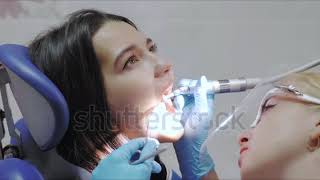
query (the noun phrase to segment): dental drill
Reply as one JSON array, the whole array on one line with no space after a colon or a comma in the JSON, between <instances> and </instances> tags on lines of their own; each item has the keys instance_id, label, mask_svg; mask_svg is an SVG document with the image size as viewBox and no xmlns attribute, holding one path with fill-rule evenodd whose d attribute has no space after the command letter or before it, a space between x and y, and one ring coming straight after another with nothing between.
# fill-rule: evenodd
<instances>
[{"instance_id":1,"label":"dental drill","mask_svg":"<svg viewBox=\"0 0 320 180\"><path fill-rule=\"evenodd\" d=\"M236 79L232 79L220 80L208 81L207 92L209 94L225 93L236 92L240 92L245 91L249 89L253 89L261 80L258 78L240 78ZM175 90L171 93L165 96L164 95L164 100L168 100L175 97L176 96L186 94L192 94L196 86L197 80L187 79L182 79L178 84L179 88Z\"/></svg>"},{"instance_id":2,"label":"dental drill","mask_svg":"<svg viewBox=\"0 0 320 180\"><path fill-rule=\"evenodd\" d=\"M249 89L253 89L257 84L259 84L261 80L258 78L239 78L237 79L230 79L222 80L208 81L206 89L208 94L219 93L240 92L245 91ZM175 90L171 93L163 97L163 101L168 101L176 96L186 94L193 94L193 92L196 86L197 82L197 80L187 79L182 79L178 84L179 88ZM148 159L160 154L161 153L167 150L167 148L162 148L160 149L159 149L155 152L144 158L142 158L132 162L130 160L130 165L135 165L143 162ZM148 137L146 137L146 142L148 141Z\"/></svg>"},{"instance_id":3,"label":"dental drill","mask_svg":"<svg viewBox=\"0 0 320 180\"><path fill-rule=\"evenodd\" d=\"M249 89L253 89L260 81L260 79L258 78L240 78L236 79L219 80L213 81L208 81L206 89L208 94L219 93L240 92L245 91ZM163 101L168 101L176 96L184 94L193 94L193 92L196 86L197 82L197 80L187 79L182 79L178 84L179 88L175 90L171 93L163 97ZM133 165L141 163L148 159L157 155L165 151L166 151L167 148L162 148L153 153L149 156L140 159L129 163ZM148 138L147 136L146 141L146 143Z\"/></svg>"}]
</instances>

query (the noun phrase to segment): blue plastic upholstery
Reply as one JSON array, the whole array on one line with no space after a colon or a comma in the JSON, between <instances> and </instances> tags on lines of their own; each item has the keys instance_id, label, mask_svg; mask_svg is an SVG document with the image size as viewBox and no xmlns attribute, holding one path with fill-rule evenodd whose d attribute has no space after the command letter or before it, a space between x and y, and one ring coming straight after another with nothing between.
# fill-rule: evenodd
<instances>
[{"instance_id":1,"label":"blue plastic upholstery","mask_svg":"<svg viewBox=\"0 0 320 180\"><path fill-rule=\"evenodd\" d=\"M27 162L19 159L14 158L10 158L5 160L0 160L0 169L2 173L0 173L0 179L3 180L43 180L43 178L41 174L39 172L34 166Z\"/></svg>"},{"instance_id":2,"label":"blue plastic upholstery","mask_svg":"<svg viewBox=\"0 0 320 180\"><path fill-rule=\"evenodd\" d=\"M57 87L31 62L28 53L28 49L24 46L12 44L6 44L0 46L0 61L6 68L10 72L9 75L13 74L23 80L19 83L24 82L32 88L29 89L34 89L35 91L30 91L31 95L38 93L43 97L44 101L48 104L50 108L50 112L53 112L54 117L50 117L41 119L31 118L25 118L26 123L29 130L33 138L41 150L49 150L53 148L60 142L66 131L69 123L69 113L67 104L63 96ZM34 108L35 112L33 113L36 117L37 108L42 108L40 107L34 107L32 100L23 105L27 107L29 102L31 106L26 108ZM28 100L27 98L28 94L23 94L21 88L19 88L20 92L20 98L24 98ZM9 76L11 81L16 80L11 78L14 76ZM38 106L42 105L37 104ZM23 111L22 114L24 116Z\"/></svg>"},{"instance_id":3,"label":"blue plastic upholstery","mask_svg":"<svg viewBox=\"0 0 320 180\"><path fill-rule=\"evenodd\" d=\"M71 179L86 180L91 178L91 174L87 171L64 160L61 156L58 155L55 149L50 150L44 152L40 150L34 141L30 133L27 128L25 123L23 119L20 119L15 125L21 134L22 146L25 155L24 160L27 161L35 166L46 180Z\"/></svg>"}]
</instances>

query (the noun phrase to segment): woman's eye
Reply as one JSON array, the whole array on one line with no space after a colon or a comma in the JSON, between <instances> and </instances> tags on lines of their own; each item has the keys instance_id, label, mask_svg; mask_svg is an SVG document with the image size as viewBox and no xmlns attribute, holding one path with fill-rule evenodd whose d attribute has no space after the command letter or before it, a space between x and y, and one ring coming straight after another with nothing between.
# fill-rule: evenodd
<instances>
[{"instance_id":1,"label":"woman's eye","mask_svg":"<svg viewBox=\"0 0 320 180\"><path fill-rule=\"evenodd\" d=\"M276 105L267 105L263 107L263 111L261 112L265 112L274 107Z\"/></svg>"},{"instance_id":2,"label":"woman's eye","mask_svg":"<svg viewBox=\"0 0 320 180\"><path fill-rule=\"evenodd\" d=\"M267 100L265 104L264 104L262 109L262 113L267 111L271 109L277 105L276 101L271 98L272 99Z\"/></svg>"},{"instance_id":3,"label":"woman's eye","mask_svg":"<svg viewBox=\"0 0 320 180\"><path fill-rule=\"evenodd\" d=\"M157 50L157 45L155 44L153 45L149 48L150 53L151 52L156 52Z\"/></svg>"},{"instance_id":4,"label":"woman's eye","mask_svg":"<svg viewBox=\"0 0 320 180\"><path fill-rule=\"evenodd\" d=\"M140 60L135 56L131 56L126 62L123 68L123 70L129 66L138 62Z\"/></svg>"}]
</instances>

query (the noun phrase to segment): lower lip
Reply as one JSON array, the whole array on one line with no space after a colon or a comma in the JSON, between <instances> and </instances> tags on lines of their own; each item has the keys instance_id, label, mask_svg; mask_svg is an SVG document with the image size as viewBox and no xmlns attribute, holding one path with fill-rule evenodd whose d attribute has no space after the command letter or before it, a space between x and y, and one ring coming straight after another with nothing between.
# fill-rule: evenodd
<instances>
[{"instance_id":1,"label":"lower lip","mask_svg":"<svg viewBox=\"0 0 320 180\"><path fill-rule=\"evenodd\" d=\"M241 148L240 155L249 149L247 148L243 148L242 150Z\"/></svg>"}]
</instances>

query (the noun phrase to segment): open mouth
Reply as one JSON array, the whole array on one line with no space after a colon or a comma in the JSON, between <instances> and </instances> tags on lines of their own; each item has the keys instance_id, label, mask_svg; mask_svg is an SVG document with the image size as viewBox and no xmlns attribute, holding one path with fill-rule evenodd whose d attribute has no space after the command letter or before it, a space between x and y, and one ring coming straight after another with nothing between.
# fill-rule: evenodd
<instances>
[{"instance_id":1,"label":"open mouth","mask_svg":"<svg viewBox=\"0 0 320 180\"><path fill-rule=\"evenodd\" d=\"M171 100L172 99L169 99L162 102L166 103L165 104L167 111L173 113L175 112L175 109ZM171 84L168 86L169 87L165 89L162 95L162 97L166 96L172 93L173 84Z\"/></svg>"},{"instance_id":2,"label":"open mouth","mask_svg":"<svg viewBox=\"0 0 320 180\"><path fill-rule=\"evenodd\" d=\"M162 95L165 96L169 95L172 91L173 87L173 86L172 82L163 92Z\"/></svg>"},{"instance_id":3,"label":"open mouth","mask_svg":"<svg viewBox=\"0 0 320 180\"><path fill-rule=\"evenodd\" d=\"M157 107L160 106L161 103L165 105L165 108L167 112L171 112L171 113L175 112L175 109L171 100L170 99L166 101L163 100L163 97L169 95L172 91L173 85L172 83L163 91L162 92L162 99L159 103L152 107L147 110L144 114L146 116L147 116L154 112L155 110L156 112Z\"/></svg>"}]
</instances>

